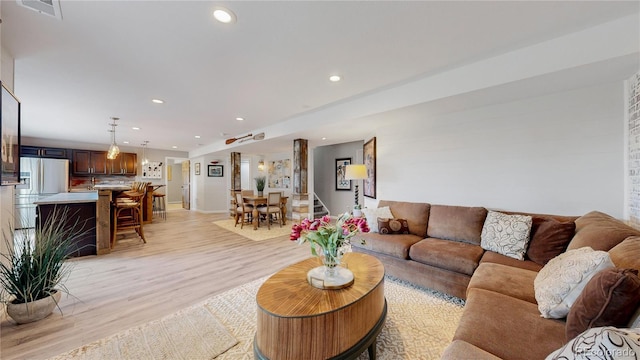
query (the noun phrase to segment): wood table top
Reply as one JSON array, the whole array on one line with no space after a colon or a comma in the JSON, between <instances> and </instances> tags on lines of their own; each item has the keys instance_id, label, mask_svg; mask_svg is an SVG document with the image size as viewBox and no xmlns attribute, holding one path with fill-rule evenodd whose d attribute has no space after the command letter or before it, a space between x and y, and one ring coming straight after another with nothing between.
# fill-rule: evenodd
<instances>
[{"instance_id":1,"label":"wood table top","mask_svg":"<svg viewBox=\"0 0 640 360\"><path fill-rule=\"evenodd\" d=\"M299 317L314 316L334 311L354 303L370 292L383 282L384 274L384 266L377 258L365 254L352 252L344 255L343 262L354 274L354 284L346 288L337 290L326 290L315 288L308 283L306 275L309 270L322 264L319 258L313 257L294 264L278 272L265 281L259 290L256 297L258 306L263 310L275 316L286 317Z\"/></svg>"}]
</instances>

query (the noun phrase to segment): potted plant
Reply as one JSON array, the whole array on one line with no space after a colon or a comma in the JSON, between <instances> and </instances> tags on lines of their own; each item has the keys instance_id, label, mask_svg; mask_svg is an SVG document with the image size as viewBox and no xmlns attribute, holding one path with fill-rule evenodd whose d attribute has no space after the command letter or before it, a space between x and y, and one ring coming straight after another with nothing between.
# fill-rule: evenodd
<instances>
[{"instance_id":1,"label":"potted plant","mask_svg":"<svg viewBox=\"0 0 640 360\"><path fill-rule=\"evenodd\" d=\"M362 213L361 206L359 204L355 204L353 210L353 217L358 218L362 217Z\"/></svg>"},{"instance_id":2,"label":"potted plant","mask_svg":"<svg viewBox=\"0 0 640 360\"><path fill-rule=\"evenodd\" d=\"M264 176L259 176L255 178L254 179L256 183L256 187L258 192L258 196L263 196L263 192L265 187L266 181L266 177Z\"/></svg>"},{"instance_id":3,"label":"potted plant","mask_svg":"<svg viewBox=\"0 0 640 360\"><path fill-rule=\"evenodd\" d=\"M67 212L55 210L45 223L38 223L33 234L23 230L16 235L12 230L10 238L4 237L9 249L7 253L1 254L0 269L1 300L5 302L8 315L19 324L32 322L40 320L48 316L59 303L62 292L69 293L64 283L71 271L71 266L66 261L69 257L77 238L85 233L77 230L82 227L77 222L71 226L66 227L61 219L66 218ZM11 246L10 242L14 242L15 246Z\"/></svg>"}]
</instances>

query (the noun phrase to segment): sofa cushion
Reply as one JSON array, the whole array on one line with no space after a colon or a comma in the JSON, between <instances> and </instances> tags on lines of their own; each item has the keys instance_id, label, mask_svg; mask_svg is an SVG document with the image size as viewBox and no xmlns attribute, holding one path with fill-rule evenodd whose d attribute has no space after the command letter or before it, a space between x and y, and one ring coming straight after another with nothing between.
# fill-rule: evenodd
<instances>
[{"instance_id":1,"label":"sofa cushion","mask_svg":"<svg viewBox=\"0 0 640 360\"><path fill-rule=\"evenodd\" d=\"M469 290L463 314L454 336L454 340L462 340L504 359L521 360L541 359L564 344L565 325L563 321L542 318L535 304L492 291L475 288Z\"/></svg>"},{"instance_id":2,"label":"sofa cushion","mask_svg":"<svg viewBox=\"0 0 640 360\"><path fill-rule=\"evenodd\" d=\"M378 253L380 253L403 259L409 259L409 248L424 238L410 234L404 234L388 235L376 233L360 233L351 240L352 246L359 247ZM365 240L365 244L360 243L361 238Z\"/></svg>"},{"instance_id":3,"label":"sofa cushion","mask_svg":"<svg viewBox=\"0 0 640 360\"><path fill-rule=\"evenodd\" d=\"M472 288L478 288L493 291L535 304L536 303L533 283L538 272L494 263L489 263L485 262L480 264L474 273L469 284L467 293Z\"/></svg>"},{"instance_id":4,"label":"sofa cushion","mask_svg":"<svg viewBox=\"0 0 640 360\"><path fill-rule=\"evenodd\" d=\"M408 223L406 219L399 219L377 218L378 228L378 232L381 234L409 234Z\"/></svg>"},{"instance_id":5,"label":"sofa cushion","mask_svg":"<svg viewBox=\"0 0 640 360\"><path fill-rule=\"evenodd\" d=\"M472 275L478 265L483 252L482 248L476 245L454 241L434 238L428 238L420 241L413 245L409 252L409 257L414 261L463 274Z\"/></svg>"},{"instance_id":6,"label":"sofa cushion","mask_svg":"<svg viewBox=\"0 0 640 360\"><path fill-rule=\"evenodd\" d=\"M609 215L605 214L601 212L593 211L576 219L576 233L574 237L567 247L568 250L576 249L582 247L590 247L595 250L608 251L628 237L631 236L640 236L640 231L634 229Z\"/></svg>"},{"instance_id":7,"label":"sofa cushion","mask_svg":"<svg viewBox=\"0 0 640 360\"><path fill-rule=\"evenodd\" d=\"M613 327L596 327L588 330L580 334L559 349L546 356L546 360L589 359L637 359L640 352L640 329L620 329Z\"/></svg>"},{"instance_id":8,"label":"sofa cushion","mask_svg":"<svg viewBox=\"0 0 640 360\"><path fill-rule=\"evenodd\" d=\"M470 207L437 205L431 205L427 234L430 237L460 241L476 245L480 245L482 230L487 213L486 209L482 207Z\"/></svg>"},{"instance_id":9,"label":"sofa cushion","mask_svg":"<svg viewBox=\"0 0 640 360\"><path fill-rule=\"evenodd\" d=\"M544 318L563 318L568 314L571 307L591 278L600 271L606 268L614 267L607 252L601 251L595 251L588 247L570 250L549 261L538 274L534 282L535 295L539 310Z\"/></svg>"},{"instance_id":10,"label":"sofa cushion","mask_svg":"<svg viewBox=\"0 0 640 360\"><path fill-rule=\"evenodd\" d=\"M638 307L635 312L631 317L629 323L627 327L632 328L640 328L640 307Z\"/></svg>"},{"instance_id":11,"label":"sofa cushion","mask_svg":"<svg viewBox=\"0 0 640 360\"><path fill-rule=\"evenodd\" d=\"M530 260L519 260L496 253L492 251L485 251L480 261L481 264L486 262L491 263L496 263L512 267L535 271L536 273L541 270L543 266Z\"/></svg>"},{"instance_id":12,"label":"sofa cushion","mask_svg":"<svg viewBox=\"0 0 640 360\"><path fill-rule=\"evenodd\" d=\"M567 317L566 328L567 341L572 339L589 328L607 326L623 327L627 325L640 301L640 278L638 278L638 271L633 269L608 268L599 272L588 283L570 310Z\"/></svg>"},{"instance_id":13,"label":"sofa cushion","mask_svg":"<svg viewBox=\"0 0 640 360\"><path fill-rule=\"evenodd\" d=\"M384 205L383 207L373 208L365 208L361 210L366 219L370 229L370 231L375 233L379 232L377 218L392 218L394 217L389 207Z\"/></svg>"},{"instance_id":14,"label":"sofa cushion","mask_svg":"<svg viewBox=\"0 0 640 360\"><path fill-rule=\"evenodd\" d=\"M464 341L460 340L454 340L445 349L441 357L441 360L458 360L463 359L486 360L501 360L498 357Z\"/></svg>"},{"instance_id":15,"label":"sofa cushion","mask_svg":"<svg viewBox=\"0 0 640 360\"><path fill-rule=\"evenodd\" d=\"M410 233L421 237L422 238L426 237L427 225L429 221L430 211L430 204L424 203L418 203L394 201L384 200L380 200L378 207L389 206L394 218L401 218L407 220L409 227Z\"/></svg>"},{"instance_id":16,"label":"sofa cushion","mask_svg":"<svg viewBox=\"0 0 640 360\"><path fill-rule=\"evenodd\" d=\"M632 236L627 238L623 241L608 251L611 259L615 266L621 268L628 268L640 270L640 236Z\"/></svg>"},{"instance_id":17,"label":"sofa cushion","mask_svg":"<svg viewBox=\"0 0 640 360\"><path fill-rule=\"evenodd\" d=\"M483 249L492 251L523 261L530 235L532 220L531 216L521 215L509 215L494 211L488 211L481 233L481 245Z\"/></svg>"},{"instance_id":18,"label":"sofa cushion","mask_svg":"<svg viewBox=\"0 0 640 360\"><path fill-rule=\"evenodd\" d=\"M550 260L565 251L575 232L575 221L561 222L551 218L534 217L531 232L531 239L525 257L543 266Z\"/></svg>"}]
</instances>

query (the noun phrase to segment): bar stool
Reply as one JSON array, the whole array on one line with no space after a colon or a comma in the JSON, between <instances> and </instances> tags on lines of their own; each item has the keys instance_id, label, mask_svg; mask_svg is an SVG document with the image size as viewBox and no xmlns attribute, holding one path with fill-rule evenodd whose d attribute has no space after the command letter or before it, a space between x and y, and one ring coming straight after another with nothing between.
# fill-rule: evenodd
<instances>
[{"instance_id":1,"label":"bar stool","mask_svg":"<svg viewBox=\"0 0 640 360\"><path fill-rule=\"evenodd\" d=\"M114 200L113 207L113 230L111 238L111 248L113 248L117 240L117 236L119 232L130 230L134 230L137 235L145 244L146 241L143 230L143 206L142 199L144 198L145 192L126 191L126 197L119 197Z\"/></svg>"},{"instance_id":2,"label":"bar stool","mask_svg":"<svg viewBox=\"0 0 640 360\"><path fill-rule=\"evenodd\" d=\"M158 193L154 191L152 195L153 197L153 212L155 217L156 215L162 217L166 222L166 201L165 194L161 193Z\"/></svg>"}]
</instances>

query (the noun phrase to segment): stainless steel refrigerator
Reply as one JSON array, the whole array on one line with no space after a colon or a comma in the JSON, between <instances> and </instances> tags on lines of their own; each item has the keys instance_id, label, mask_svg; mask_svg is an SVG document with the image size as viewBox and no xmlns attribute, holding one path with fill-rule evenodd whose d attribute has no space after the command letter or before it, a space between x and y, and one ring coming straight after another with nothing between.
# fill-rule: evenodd
<instances>
[{"instance_id":1,"label":"stainless steel refrigerator","mask_svg":"<svg viewBox=\"0 0 640 360\"><path fill-rule=\"evenodd\" d=\"M16 210L15 229L24 229L35 228L36 206L34 203L42 198L59 193L68 192L69 186L69 160L59 159L33 158L24 157L20 159L20 176L21 184L16 186Z\"/></svg>"}]
</instances>

